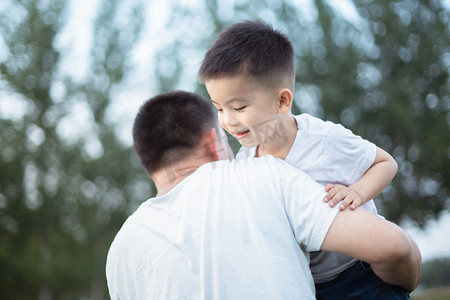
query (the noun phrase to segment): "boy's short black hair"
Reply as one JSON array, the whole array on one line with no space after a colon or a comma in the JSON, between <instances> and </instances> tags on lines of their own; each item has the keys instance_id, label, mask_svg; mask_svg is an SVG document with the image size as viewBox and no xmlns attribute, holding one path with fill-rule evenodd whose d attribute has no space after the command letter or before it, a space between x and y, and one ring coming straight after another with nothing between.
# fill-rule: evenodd
<instances>
[{"instance_id":1,"label":"boy's short black hair","mask_svg":"<svg viewBox=\"0 0 450 300\"><path fill-rule=\"evenodd\" d=\"M201 84L210 80L225 77L242 75L251 77L265 86L274 87L278 87L282 85L292 89L295 79L294 52L293 47L289 39L283 34L269 25L261 21L244 21L232 25L225 29L218 37L211 48L207 52L198 74Z\"/></svg>"},{"instance_id":2,"label":"boy's short black hair","mask_svg":"<svg viewBox=\"0 0 450 300\"><path fill-rule=\"evenodd\" d=\"M184 156L192 154L199 145L200 140L205 132L210 129L218 127L215 115L210 103L207 99L197 94L180 91L172 91L155 96L144 103L141 107L135 119L133 129L133 134L134 148L139 157L144 168L149 175L162 168L168 166L181 160Z\"/></svg>"}]
</instances>

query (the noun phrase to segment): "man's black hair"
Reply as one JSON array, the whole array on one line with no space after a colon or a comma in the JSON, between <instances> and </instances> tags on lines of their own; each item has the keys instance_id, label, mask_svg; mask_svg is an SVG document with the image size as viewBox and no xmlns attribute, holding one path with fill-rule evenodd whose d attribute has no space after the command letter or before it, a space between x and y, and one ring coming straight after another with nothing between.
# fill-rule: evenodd
<instances>
[{"instance_id":1,"label":"man's black hair","mask_svg":"<svg viewBox=\"0 0 450 300\"><path fill-rule=\"evenodd\" d=\"M217 124L215 114L209 101L200 95L192 93L180 91L173 91L158 95L148 100L142 105L135 119L133 129L133 134L134 148L140 159L143 166L149 175L156 171L171 164L176 163L185 156L191 154L199 144L200 140L205 132L211 128L215 128Z\"/></svg>"}]
</instances>

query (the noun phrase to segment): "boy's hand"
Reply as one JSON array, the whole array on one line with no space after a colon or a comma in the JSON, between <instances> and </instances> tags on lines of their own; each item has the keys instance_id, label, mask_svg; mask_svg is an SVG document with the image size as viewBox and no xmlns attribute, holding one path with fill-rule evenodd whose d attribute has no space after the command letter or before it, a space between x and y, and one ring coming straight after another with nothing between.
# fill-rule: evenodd
<instances>
[{"instance_id":1,"label":"boy's hand","mask_svg":"<svg viewBox=\"0 0 450 300\"><path fill-rule=\"evenodd\" d=\"M329 206L333 207L341 201L342 201L339 207L341 211L345 209L349 206L352 211L362 204L362 201L358 193L354 190L350 188L343 185L337 184L327 184L325 188L327 195L323 198L324 202L328 202Z\"/></svg>"}]
</instances>

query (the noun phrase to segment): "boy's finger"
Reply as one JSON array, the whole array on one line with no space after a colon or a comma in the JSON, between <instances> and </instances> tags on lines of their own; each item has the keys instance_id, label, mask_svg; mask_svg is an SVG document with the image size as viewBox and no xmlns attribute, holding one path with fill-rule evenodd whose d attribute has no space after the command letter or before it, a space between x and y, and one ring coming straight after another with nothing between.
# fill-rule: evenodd
<instances>
[{"instance_id":1,"label":"boy's finger","mask_svg":"<svg viewBox=\"0 0 450 300\"><path fill-rule=\"evenodd\" d=\"M340 205L339 208L341 211L346 209L351 202L350 202L343 200Z\"/></svg>"},{"instance_id":2,"label":"boy's finger","mask_svg":"<svg viewBox=\"0 0 450 300\"><path fill-rule=\"evenodd\" d=\"M327 184L325 187L325 191L328 192L335 186L332 184Z\"/></svg>"},{"instance_id":3,"label":"boy's finger","mask_svg":"<svg viewBox=\"0 0 450 300\"><path fill-rule=\"evenodd\" d=\"M356 196L354 194L350 193L345 196L345 197L342 201L339 208L341 209L339 210L345 210L349 205L354 203Z\"/></svg>"},{"instance_id":4,"label":"boy's finger","mask_svg":"<svg viewBox=\"0 0 450 300\"><path fill-rule=\"evenodd\" d=\"M339 199L338 201L336 197L334 197L330 200L329 200L328 204L332 207L333 207L337 204L339 203Z\"/></svg>"},{"instance_id":5,"label":"boy's finger","mask_svg":"<svg viewBox=\"0 0 450 300\"><path fill-rule=\"evenodd\" d=\"M332 197L330 199L328 203L331 207L335 206L337 204L341 201L342 197L339 197L337 193L336 195L335 195Z\"/></svg>"},{"instance_id":6,"label":"boy's finger","mask_svg":"<svg viewBox=\"0 0 450 300\"><path fill-rule=\"evenodd\" d=\"M343 191L338 191L334 196L329 202L330 206L332 207L340 202L341 200L345 198L345 192Z\"/></svg>"},{"instance_id":7,"label":"boy's finger","mask_svg":"<svg viewBox=\"0 0 450 300\"><path fill-rule=\"evenodd\" d=\"M323 200L326 202L328 202L328 201L333 199L338 191L338 190L333 188L329 190L325 196Z\"/></svg>"},{"instance_id":8,"label":"boy's finger","mask_svg":"<svg viewBox=\"0 0 450 300\"><path fill-rule=\"evenodd\" d=\"M361 206L362 203L360 198L356 197L353 201L350 207L351 210L355 210L357 207Z\"/></svg>"}]
</instances>

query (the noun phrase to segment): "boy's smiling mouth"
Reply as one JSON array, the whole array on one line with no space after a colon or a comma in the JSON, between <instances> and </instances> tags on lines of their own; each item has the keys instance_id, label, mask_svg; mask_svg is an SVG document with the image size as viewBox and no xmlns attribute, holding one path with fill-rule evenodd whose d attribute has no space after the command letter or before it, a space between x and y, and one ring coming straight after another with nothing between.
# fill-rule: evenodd
<instances>
[{"instance_id":1,"label":"boy's smiling mouth","mask_svg":"<svg viewBox=\"0 0 450 300\"><path fill-rule=\"evenodd\" d=\"M251 131L247 129L248 130L244 130L236 132L234 134L236 137L237 138L239 139L244 137Z\"/></svg>"}]
</instances>

